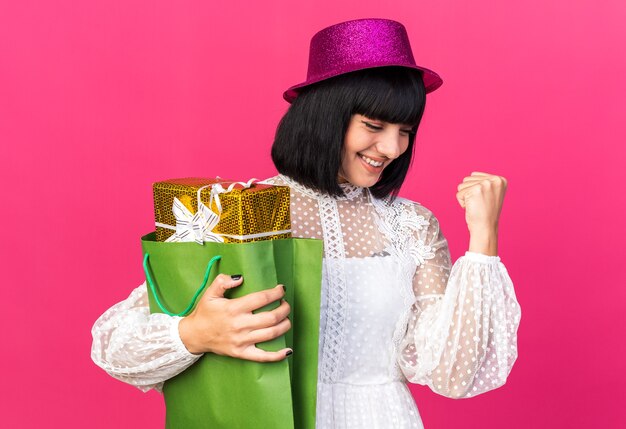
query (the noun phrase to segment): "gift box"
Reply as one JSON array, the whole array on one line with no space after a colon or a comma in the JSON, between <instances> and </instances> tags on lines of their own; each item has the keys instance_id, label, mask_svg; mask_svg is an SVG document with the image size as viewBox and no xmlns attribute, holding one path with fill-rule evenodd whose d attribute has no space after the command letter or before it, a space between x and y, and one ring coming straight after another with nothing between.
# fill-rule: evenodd
<instances>
[{"instance_id":1,"label":"gift box","mask_svg":"<svg viewBox=\"0 0 626 429\"><path fill-rule=\"evenodd\" d=\"M208 241L231 242L248 242L287 238L291 237L290 230L290 187L261 184L250 181L246 183L229 181L216 176L216 178L190 178L172 179L155 183L153 186L156 234L157 241L195 241L199 243Z\"/></svg>"}]
</instances>

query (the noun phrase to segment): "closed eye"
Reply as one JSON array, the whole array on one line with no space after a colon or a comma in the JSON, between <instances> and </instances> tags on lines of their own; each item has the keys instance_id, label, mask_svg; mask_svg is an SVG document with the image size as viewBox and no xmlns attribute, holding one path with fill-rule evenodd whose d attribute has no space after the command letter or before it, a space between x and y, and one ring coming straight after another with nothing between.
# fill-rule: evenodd
<instances>
[{"instance_id":1,"label":"closed eye","mask_svg":"<svg viewBox=\"0 0 626 429\"><path fill-rule=\"evenodd\" d=\"M370 123L365 121L360 121L362 122L369 128L375 130L382 130L382 127L376 126Z\"/></svg>"},{"instance_id":2,"label":"closed eye","mask_svg":"<svg viewBox=\"0 0 626 429\"><path fill-rule=\"evenodd\" d=\"M383 129L383 127L377 126L373 124L366 121L360 121L363 123L370 129L378 131ZM416 134L416 130L412 128L410 129L401 130L401 133L406 136L414 135Z\"/></svg>"}]
</instances>

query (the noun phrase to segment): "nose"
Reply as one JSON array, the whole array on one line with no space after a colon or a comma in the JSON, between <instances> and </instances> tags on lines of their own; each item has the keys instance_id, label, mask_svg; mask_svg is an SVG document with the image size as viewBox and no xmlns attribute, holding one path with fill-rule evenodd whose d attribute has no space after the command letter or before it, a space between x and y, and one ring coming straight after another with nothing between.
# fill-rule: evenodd
<instances>
[{"instance_id":1,"label":"nose","mask_svg":"<svg viewBox=\"0 0 626 429\"><path fill-rule=\"evenodd\" d=\"M406 150L404 141L405 137L401 135L399 131L390 131L383 134L380 139L376 145L377 151L382 155L392 160L397 158Z\"/></svg>"}]
</instances>

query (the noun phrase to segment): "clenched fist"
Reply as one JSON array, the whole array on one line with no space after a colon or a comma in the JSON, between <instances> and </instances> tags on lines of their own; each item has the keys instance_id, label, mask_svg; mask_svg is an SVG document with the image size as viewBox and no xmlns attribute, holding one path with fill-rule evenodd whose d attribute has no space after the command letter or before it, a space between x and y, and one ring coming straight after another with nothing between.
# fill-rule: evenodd
<instances>
[{"instance_id":1,"label":"clenched fist","mask_svg":"<svg viewBox=\"0 0 626 429\"><path fill-rule=\"evenodd\" d=\"M470 176L464 178L462 183L458 185L456 197L461 207L465 209L465 217L470 233L470 251L492 255L497 255L497 241L498 223L507 187L507 181L504 177L481 172L472 172Z\"/></svg>"}]
</instances>

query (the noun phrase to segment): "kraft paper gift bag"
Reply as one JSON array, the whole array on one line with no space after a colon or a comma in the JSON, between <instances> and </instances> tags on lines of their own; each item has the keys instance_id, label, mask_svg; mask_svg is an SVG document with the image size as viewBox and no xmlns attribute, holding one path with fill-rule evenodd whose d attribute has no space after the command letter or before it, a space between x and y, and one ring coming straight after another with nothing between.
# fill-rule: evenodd
<instances>
[{"instance_id":1,"label":"kraft paper gift bag","mask_svg":"<svg viewBox=\"0 0 626 429\"><path fill-rule=\"evenodd\" d=\"M282 284L286 286L286 299L291 307L290 319L293 327L283 336L256 346L265 350L274 351L291 346L295 353L281 362L260 363L207 353L186 370L164 383L164 394L166 406L166 427L171 428L203 428L246 429L250 428L295 429L315 429L320 300L323 245L321 240L292 238L241 243L206 242L202 245L192 242L156 242L155 232L142 237L144 265L149 283L148 290L151 311L175 314L190 310L219 273L244 275L243 285L227 291L227 298L234 298ZM277 307L279 303L275 302L257 311L266 311Z\"/></svg>"}]
</instances>

